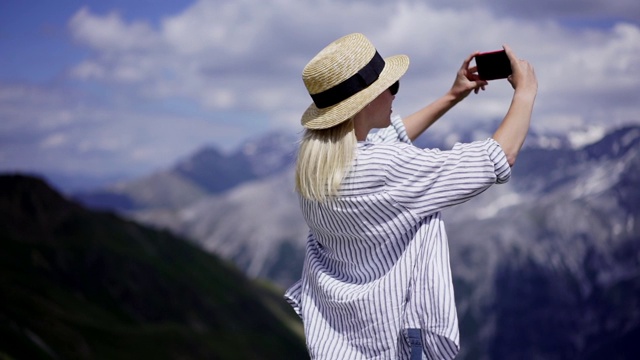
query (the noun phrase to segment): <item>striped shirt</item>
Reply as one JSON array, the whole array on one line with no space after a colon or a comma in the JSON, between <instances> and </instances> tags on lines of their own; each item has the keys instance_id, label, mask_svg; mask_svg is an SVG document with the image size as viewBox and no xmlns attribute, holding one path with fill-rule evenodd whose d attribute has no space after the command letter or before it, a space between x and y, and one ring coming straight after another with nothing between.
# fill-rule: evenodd
<instances>
[{"instance_id":1,"label":"striped shirt","mask_svg":"<svg viewBox=\"0 0 640 360\"><path fill-rule=\"evenodd\" d=\"M309 228L302 278L286 291L285 297L303 321L307 346L311 359L409 359L410 347L407 338L407 329L421 329L423 359L452 359L459 351L458 322L450 270L447 235L439 212L444 208L462 203L479 194L493 184L507 182L511 173L504 152L493 139L458 145L447 151L417 148L411 144L401 119L394 115L390 127L379 131L358 144L356 159L336 198L323 204L300 197L301 210Z\"/></svg>"}]
</instances>

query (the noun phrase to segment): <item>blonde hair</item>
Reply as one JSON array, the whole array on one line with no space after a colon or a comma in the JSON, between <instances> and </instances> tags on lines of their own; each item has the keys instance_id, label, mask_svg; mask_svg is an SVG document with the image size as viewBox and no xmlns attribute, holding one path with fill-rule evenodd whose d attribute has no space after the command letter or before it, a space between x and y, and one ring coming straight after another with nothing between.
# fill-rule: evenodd
<instances>
[{"instance_id":1,"label":"blonde hair","mask_svg":"<svg viewBox=\"0 0 640 360\"><path fill-rule=\"evenodd\" d=\"M296 189L300 195L306 198L322 202L337 194L341 184L350 167L355 155L354 154L357 144L353 121L350 119L327 129L306 129L300 144L296 167Z\"/></svg>"}]
</instances>

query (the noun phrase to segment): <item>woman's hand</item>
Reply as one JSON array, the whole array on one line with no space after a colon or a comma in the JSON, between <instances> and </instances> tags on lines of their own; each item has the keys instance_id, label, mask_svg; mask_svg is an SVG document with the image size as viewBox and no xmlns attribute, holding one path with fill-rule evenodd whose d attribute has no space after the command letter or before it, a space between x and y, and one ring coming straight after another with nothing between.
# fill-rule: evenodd
<instances>
[{"instance_id":1,"label":"woman's hand","mask_svg":"<svg viewBox=\"0 0 640 360\"><path fill-rule=\"evenodd\" d=\"M529 62L518 58L511 48L507 45L502 45L511 63L512 73L508 78L508 79L515 91L529 91L535 94L537 91L538 84L534 69Z\"/></svg>"},{"instance_id":2,"label":"woman's hand","mask_svg":"<svg viewBox=\"0 0 640 360\"><path fill-rule=\"evenodd\" d=\"M485 91L485 86L487 86L488 82L480 79L477 73L477 66L470 66L471 60L480 52L474 52L467 57L458 71L453 85L449 92L449 93L457 102L465 98L472 91L477 94L481 90Z\"/></svg>"}]
</instances>

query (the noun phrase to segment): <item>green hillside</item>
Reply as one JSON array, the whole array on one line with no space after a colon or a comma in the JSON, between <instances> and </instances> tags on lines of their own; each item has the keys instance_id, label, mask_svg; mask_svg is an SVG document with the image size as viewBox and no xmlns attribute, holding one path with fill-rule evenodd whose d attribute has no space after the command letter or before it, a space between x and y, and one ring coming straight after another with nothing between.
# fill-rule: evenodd
<instances>
[{"instance_id":1,"label":"green hillside","mask_svg":"<svg viewBox=\"0 0 640 360\"><path fill-rule=\"evenodd\" d=\"M283 300L280 293L250 280L221 260L166 232L149 229L111 214L91 212L65 199L39 179L17 176L0 176L0 359L307 359L299 321Z\"/></svg>"}]
</instances>

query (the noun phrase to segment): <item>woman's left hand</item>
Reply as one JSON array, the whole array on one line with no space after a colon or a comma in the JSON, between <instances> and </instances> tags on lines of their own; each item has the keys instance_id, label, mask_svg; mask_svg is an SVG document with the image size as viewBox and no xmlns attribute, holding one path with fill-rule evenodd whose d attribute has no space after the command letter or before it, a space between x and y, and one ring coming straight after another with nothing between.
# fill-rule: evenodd
<instances>
[{"instance_id":1,"label":"woman's left hand","mask_svg":"<svg viewBox=\"0 0 640 360\"><path fill-rule=\"evenodd\" d=\"M477 73L477 66L470 66L471 60L480 52L474 52L467 57L458 71L453 85L449 92L458 101L464 99L472 91L477 94L481 90L485 91L485 86L487 86L488 82L480 79Z\"/></svg>"}]
</instances>

